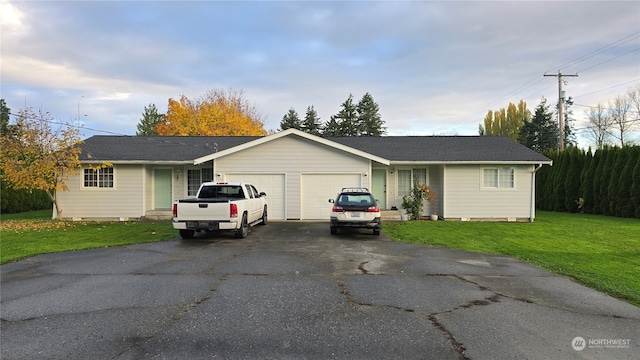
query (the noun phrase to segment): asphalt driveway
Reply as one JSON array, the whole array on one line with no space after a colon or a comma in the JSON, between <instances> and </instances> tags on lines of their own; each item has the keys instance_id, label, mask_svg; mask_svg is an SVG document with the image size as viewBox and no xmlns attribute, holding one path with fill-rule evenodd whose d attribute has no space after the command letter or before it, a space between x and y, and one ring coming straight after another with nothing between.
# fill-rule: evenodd
<instances>
[{"instance_id":1,"label":"asphalt driveway","mask_svg":"<svg viewBox=\"0 0 640 360\"><path fill-rule=\"evenodd\" d=\"M0 266L0 358L7 359L370 359L636 359L640 357L640 309L509 257L472 253L391 242L383 233L380 237L357 231L330 236L327 223L273 223L253 228L246 239L236 240L229 233L186 241L180 239L159 243L44 255Z\"/></svg>"}]
</instances>

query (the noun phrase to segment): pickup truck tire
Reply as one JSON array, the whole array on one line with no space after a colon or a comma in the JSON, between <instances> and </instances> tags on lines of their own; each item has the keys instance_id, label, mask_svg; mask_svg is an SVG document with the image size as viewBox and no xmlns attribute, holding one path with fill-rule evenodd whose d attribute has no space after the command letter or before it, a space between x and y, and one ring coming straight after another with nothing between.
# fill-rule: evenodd
<instances>
[{"instance_id":1,"label":"pickup truck tire","mask_svg":"<svg viewBox=\"0 0 640 360\"><path fill-rule=\"evenodd\" d=\"M263 211L263 213L260 225L267 225L268 219L267 207L265 204Z\"/></svg>"},{"instance_id":2,"label":"pickup truck tire","mask_svg":"<svg viewBox=\"0 0 640 360\"><path fill-rule=\"evenodd\" d=\"M179 229L180 236L184 239L189 239L193 238L195 231L193 230L185 230L181 229L180 231Z\"/></svg>"},{"instance_id":3,"label":"pickup truck tire","mask_svg":"<svg viewBox=\"0 0 640 360\"><path fill-rule=\"evenodd\" d=\"M331 236L332 235L337 235L338 231L337 227L330 227Z\"/></svg>"},{"instance_id":4,"label":"pickup truck tire","mask_svg":"<svg viewBox=\"0 0 640 360\"><path fill-rule=\"evenodd\" d=\"M244 213L241 221L240 228L236 230L235 235L236 238L246 238L246 237L248 233L248 228L247 215L245 214Z\"/></svg>"}]
</instances>

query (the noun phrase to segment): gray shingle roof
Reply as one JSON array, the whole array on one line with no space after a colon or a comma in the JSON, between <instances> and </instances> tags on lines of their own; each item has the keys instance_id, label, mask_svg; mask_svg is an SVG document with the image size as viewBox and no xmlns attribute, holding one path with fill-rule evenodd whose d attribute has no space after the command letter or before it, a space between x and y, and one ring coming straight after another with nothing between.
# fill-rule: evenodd
<instances>
[{"instance_id":1,"label":"gray shingle roof","mask_svg":"<svg viewBox=\"0 0 640 360\"><path fill-rule=\"evenodd\" d=\"M393 161L456 162L550 162L548 158L505 137L479 136L385 136L383 137L331 137L326 139ZM81 160L88 160L87 153L91 155L91 160L99 161L182 162L190 162L197 158L214 153L214 146L219 151L225 150L259 138L260 137L150 137L128 136L94 136L84 141Z\"/></svg>"}]
</instances>

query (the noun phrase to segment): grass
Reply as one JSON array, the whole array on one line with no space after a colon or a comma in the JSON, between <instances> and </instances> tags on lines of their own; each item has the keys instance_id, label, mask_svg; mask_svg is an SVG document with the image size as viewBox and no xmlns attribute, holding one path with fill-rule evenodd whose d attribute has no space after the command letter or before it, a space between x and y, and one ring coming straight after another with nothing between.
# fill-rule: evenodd
<instances>
[{"instance_id":1,"label":"grass","mask_svg":"<svg viewBox=\"0 0 640 360\"><path fill-rule=\"evenodd\" d=\"M68 222L51 220L51 210L13 214L3 214L0 223L0 263L2 264L38 254L107 247L168 240L174 238L178 235L169 222Z\"/></svg>"},{"instance_id":2,"label":"grass","mask_svg":"<svg viewBox=\"0 0 640 360\"><path fill-rule=\"evenodd\" d=\"M569 276L585 285L640 307L640 220L578 214L543 212L538 212L535 223L445 222L420 221L397 223L387 223L383 225L384 232L396 241L459 249L469 251L507 255L512 256L557 274Z\"/></svg>"}]
</instances>

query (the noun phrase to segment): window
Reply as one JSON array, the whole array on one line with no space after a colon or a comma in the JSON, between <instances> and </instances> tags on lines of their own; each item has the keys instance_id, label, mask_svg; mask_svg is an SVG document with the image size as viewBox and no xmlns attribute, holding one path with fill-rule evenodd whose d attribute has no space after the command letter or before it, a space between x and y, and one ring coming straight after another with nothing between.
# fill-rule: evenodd
<instances>
[{"instance_id":1,"label":"window","mask_svg":"<svg viewBox=\"0 0 640 360\"><path fill-rule=\"evenodd\" d=\"M411 195L411 190L413 186L413 179L417 180L419 184L426 185L427 181L427 172L426 168L421 168L417 169L402 169L397 171L398 183L398 195L399 197Z\"/></svg>"},{"instance_id":2,"label":"window","mask_svg":"<svg viewBox=\"0 0 640 360\"><path fill-rule=\"evenodd\" d=\"M113 167L106 167L108 168L90 169L84 169L84 181L83 183L84 187L93 188L114 188L114 174Z\"/></svg>"},{"instance_id":3,"label":"window","mask_svg":"<svg viewBox=\"0 0 640 360\"><path fill-rule=\"evenodd\" d=\"M483 188L515 188L515 172L513 167L499 167L497 168L487 168L483 169Z\"/></svg>"},{"instance_id":4,"label":"window","mask_svg":"<svg viewBox=\"0 0 640 360\"><path fill-rule=\"evenodd\" d=\"M187 195L190 196L194 196L196 195L201 184L204 182L213 181L213 168L204 168L202 169L189 169L187 172L187 184L188 188Z\"/></svg>"}]
</instances>

